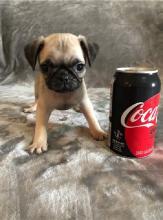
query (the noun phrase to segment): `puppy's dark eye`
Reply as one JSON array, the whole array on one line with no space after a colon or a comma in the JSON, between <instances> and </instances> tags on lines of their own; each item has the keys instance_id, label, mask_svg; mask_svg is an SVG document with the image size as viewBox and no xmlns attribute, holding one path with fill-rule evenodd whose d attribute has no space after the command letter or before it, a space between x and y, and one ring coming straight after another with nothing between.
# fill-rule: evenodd
<instances>
[{"instance_id":1,"label":"puppy's dark eye","mask_svg":"<svg viewBox=\"0 0 163 220\"><path fill-rule=\"evenodd\" d=\"M49 68L48 64L45 63L40 65L41 70L43 73L47 73L49 69Z\"/></svg>"},{"instance_id":2,"label":"puppy's dark eye","mask_svg":"<svg viewBox=\"0 0 163 220\"><path fill-rule=\"evenodd\" d=\"M44 73L49 73L47 72L51 69L54 69L55 67L55 65L50 61L52 60L47 60L45 61L41 64L40 65L41 71Z\"/></svg>"},{"instance_id":3,"label":"puppy's dark eye","mask_svg":"<svg viewBox=\"0 0 163 220\"><path fill-rule=\"evenodd\" d=\"M81 63L77 63L75 66L75 70L78 72L80 72L84 70L85 66L85 64Z\"/></svg>"}]
</instances>

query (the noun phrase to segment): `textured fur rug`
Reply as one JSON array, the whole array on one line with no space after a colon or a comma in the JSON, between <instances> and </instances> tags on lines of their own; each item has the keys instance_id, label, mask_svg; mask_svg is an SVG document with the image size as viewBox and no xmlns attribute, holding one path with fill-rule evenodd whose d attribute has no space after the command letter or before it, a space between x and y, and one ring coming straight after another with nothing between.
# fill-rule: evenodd
<instances>
[{"instance_id":1,"label":"textured fur rug","mask_svg":"<svg viewBox=\"0 0 163 220\"><path fill-rule=\"evenodd\" d=\"M21 111L23 107L33 101L33 90L30 86L23 85L11 86L6 86L0 87L0 186L0 219L5 220L41 220L39 219L48 220L52 219L57 220L74 220L135 220L139 219L146 220L163 220L163 214L163 130L161 126L162 110L160 112L156 148L152 155L144 159L129 159L118 156L110 151L107 145L107 141L96 141L90 136L86 121L82 115L71 110L65 111L54 111L49 122L49 150L41 155L30 155L25 149L31 142L34 130L35 114L26 114ZM106 131L108 128L109 94L109 89L89 89L89 93L101 125Z\"/></svg>"}]
</instances>

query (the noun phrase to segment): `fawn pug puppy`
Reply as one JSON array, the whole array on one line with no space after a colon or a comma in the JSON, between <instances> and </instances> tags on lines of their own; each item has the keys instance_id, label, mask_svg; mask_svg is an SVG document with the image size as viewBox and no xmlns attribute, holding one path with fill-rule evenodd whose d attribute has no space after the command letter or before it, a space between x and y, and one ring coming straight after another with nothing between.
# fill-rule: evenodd
<instances>
[{"instance_id":1,"label":"fawn pug puppy","mask_svg":"<svg viewBox=\"0 0 163 220\"><path fill-rule=\"evenodd\" d=\"M32 112L36 110L36 121L35 132L33 142L29 147L31 153L35 152L39 154L47 150L47 127L49 116L54 109L64 110L77 107L84 115L89 125L90 132L95 140L102 140L106 137L106 133L101 128L95 116L92 104L88 96L84 78L86 71L86 62L90 67L98 51L98 45L94 43L88 43L85 37L81 35L77 36L67 33L60 34L52 34L46 37L41 37L26 45L24 49L25 53L25 56L34 71L38 59L38 61L40 70L36 77L35 84L35 104L29 108L24 109L25 112Z\"/></svg>"}]
</instances>

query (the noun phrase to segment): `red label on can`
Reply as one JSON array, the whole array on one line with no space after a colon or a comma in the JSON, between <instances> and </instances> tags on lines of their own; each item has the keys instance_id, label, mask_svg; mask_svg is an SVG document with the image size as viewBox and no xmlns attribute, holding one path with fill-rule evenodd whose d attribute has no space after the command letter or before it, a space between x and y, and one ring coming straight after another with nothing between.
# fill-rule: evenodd
<instances>
[{"instance_id":1,"label":"red label on can","mask_svg":"<svg viewBox=\"0 0 163 220\"><path fill-rule=\"evenodd\" d=\"M158 107L160 98L160 94L159 93L144 102L139 102L132 105L126 109L123 113L121 117L121 123L125 130L124 132L125 136L125 140L128 147L128 148L133 155L138 158L144 157L148 155L153 151L155 136L157 123Z\"/></svg>"}]
</instances>

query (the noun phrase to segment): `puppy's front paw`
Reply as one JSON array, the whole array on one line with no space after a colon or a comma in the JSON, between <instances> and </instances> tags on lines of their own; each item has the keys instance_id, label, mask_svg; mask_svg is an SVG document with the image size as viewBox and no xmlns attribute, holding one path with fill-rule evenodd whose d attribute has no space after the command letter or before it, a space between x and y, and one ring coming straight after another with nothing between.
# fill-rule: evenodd
<instances>
[{"instance_id":1,"label":"puppy's front paw","mask_svg":"<svg viewBox=\"0 0 163 220\"><path fill-rule=\"evenodd\" d=\"M107 133L101 129L95 129L97 130L92 130L90 131L94 139L99 141L103 140L107 138Z\"/></svg>"},{"instance_id":2,"label":"puppy's front paw","mask_svg":"<svg viewBox=\"0 0 163 220\"><path fill-rule=\"evenodd\" d=\"M36 142L32 143L29 147L29 150L32 155L34 152L38 154L40 154L46 151L47 151L47 143L43 142Z\"/></svg>"}]
</instances>

